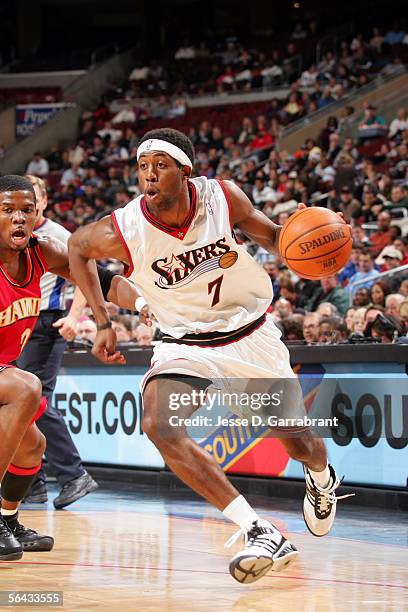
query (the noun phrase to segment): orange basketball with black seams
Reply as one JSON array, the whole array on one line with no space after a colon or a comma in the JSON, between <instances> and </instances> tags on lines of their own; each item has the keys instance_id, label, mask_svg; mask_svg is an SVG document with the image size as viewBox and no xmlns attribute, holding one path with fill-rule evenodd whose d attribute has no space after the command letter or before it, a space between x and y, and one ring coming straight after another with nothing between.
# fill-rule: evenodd
<instances>
[{"instance_id":1,"label":"orange basketball with black seams","mask_svg":"<svg viewBox=\"0 0 408 612\"><path fill-rule=\"evenodd\" d=\"M225 269L230 267L235 264L238 258L238 253L235 251L230 251L225 253L220 257L219 262L220 267Z\"/></svg>"},{"instance_id":2,"label":"orange basketball with black seams","mask_svg":"<svg viewBox=\"0 0 408 612\"><path fill-rule=\"evenodd\" d=\"M352 245L351 229L336 213L328 209L320 207L310 207L296 212L290 216L283 226L279 236L279 251L286 265L299 276L308 279L315 280L333 275L345 266L350 256Z\"/></svg>"}]
</instances>

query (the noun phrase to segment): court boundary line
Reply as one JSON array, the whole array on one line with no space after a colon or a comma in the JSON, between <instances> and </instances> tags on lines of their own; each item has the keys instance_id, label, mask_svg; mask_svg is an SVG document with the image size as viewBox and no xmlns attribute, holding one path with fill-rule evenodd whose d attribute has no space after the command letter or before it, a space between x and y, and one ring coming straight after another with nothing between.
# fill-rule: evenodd
<instances>
[{"instance_id":1,"label":"court boundary line","mask_svg":"<svg viewBox=\"0 0 408 612\"><path fill-rule=\"evenodd\" d=\"M10 563L4 562L5 566L26 565L41 565L59 567L79 567L83 568L96 569L100 568L107 569L140 570L147 571L145 570L165 572L179 572L201 574L229 575L225 572L220 572L213 570L197 570L189 568L169 568L145 566L127 566L111 564L66 563L60 562L34 561L16 561ZM367 586L375 586L389 588L395 588L404 590L408 590L408 586L396 584L348 580L344 579L322 578L295 576L286 576L282 574L272 574L264 576L267 578L276 579L302 580L306 582L310 581L315 582L322 582L340 584L347 584Z\"/></svg>"}]
</instances>

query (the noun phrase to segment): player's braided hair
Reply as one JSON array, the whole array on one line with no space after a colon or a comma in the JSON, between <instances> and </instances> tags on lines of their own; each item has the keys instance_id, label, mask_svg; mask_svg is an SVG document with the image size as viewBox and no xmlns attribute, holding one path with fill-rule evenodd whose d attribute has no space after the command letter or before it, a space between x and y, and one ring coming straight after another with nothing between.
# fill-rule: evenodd
<instances>
[{"instance_id":1,"label":"player's braided hair","mask_svg":"<svg viewBox=\"0 0 408 612\"><path fill-rule=\"evenodd\" d=\"M177 130L170 128L159 128L147 132L140 140L139 145L145 141L151 139L159 139L170 143L180 148L188 157L194 166L194 148L190 139L183 133Z\"/></svg>"},{"instance_id":2,"label":"player's braided hair","mask_svg":"<svg viewBox=\"0 0 408 612\"><path fill-rule=\"evenodd\" d=\"M34 188L31 182L26 178L22 176L18 175L5 175L0 178L0 193L11 191L29 191L33 194L34 202L36 202L36 198Z\"/></svg>"}]
</instances>

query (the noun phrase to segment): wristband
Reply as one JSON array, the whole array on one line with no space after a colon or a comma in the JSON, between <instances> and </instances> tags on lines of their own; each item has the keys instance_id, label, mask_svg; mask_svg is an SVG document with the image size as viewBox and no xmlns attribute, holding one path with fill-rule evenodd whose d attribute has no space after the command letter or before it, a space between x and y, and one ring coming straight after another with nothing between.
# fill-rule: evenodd
<instances>
[{"instance_id":1,"label":"wristband","mask_svg":"<svg viewBox=\"0 0 408 612\"><path fill-rule=\"evenodd\" d=\"M147 304L146 300L141 296L140 296L136 299L135 303L135 307L136 311L140 313L140 312Z\"/></svg>"},{"instance_id":2,"label":"wristband","mask_svg":"<svg viewBox=\"0 0 408 612\"><path fill-rule=\"evenodd\" d=\"M112 322L110 321L108 321L102 324L97 325L97 331L101 331L112 327Z\"/></svg>"}]
</instances>

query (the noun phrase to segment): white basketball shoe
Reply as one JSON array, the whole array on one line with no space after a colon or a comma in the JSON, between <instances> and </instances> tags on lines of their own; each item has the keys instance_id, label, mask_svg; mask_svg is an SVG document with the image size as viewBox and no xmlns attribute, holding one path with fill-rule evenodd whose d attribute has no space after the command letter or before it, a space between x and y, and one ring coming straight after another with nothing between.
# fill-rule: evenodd
<instances>
[{"instance_id":1,"label":"white basketball shoe","mask_svg":"<svg viewBox=\"0 0 408 612\"><path fill-rule=\"evenodd\" d=\"M231 574L238 582L245 583L251 583L256 581L269 571L279 572L288 566L299 554L297 550L272 524L265 520L259 519L253 523L251 529L247 531L241 529L232 536L224 546L229 547L243 534L244 538L245 548L234 556L230 562L229 568Z\"/></svg>"},{"instance_id":2,"label":"white basketball shoe","mask_svg":"<svg viewBox=\"0 0 408 612\"><path fill-rule=\"evenodd\" d=\"M303 510L304 520L309 531L314 535L318 537L326 535L330 530L333 524L335 518L337 501L355 495L351 494L336 497L335 490L340 486L341 482L337 476L333 467L329 464L330 476L328 485L324 488L317 484L311 475L308 469L304 466L304 470L306 485L306 493L304 499Z\"/></svg>"}]
</instances>

